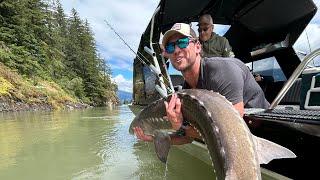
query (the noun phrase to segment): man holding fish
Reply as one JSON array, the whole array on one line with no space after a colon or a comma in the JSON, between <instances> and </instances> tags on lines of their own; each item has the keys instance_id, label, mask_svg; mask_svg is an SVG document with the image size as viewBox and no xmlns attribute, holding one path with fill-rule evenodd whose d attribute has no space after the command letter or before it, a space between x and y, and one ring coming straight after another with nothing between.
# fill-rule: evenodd
<instances>
[{"instance_id":1,"label":"man holding fish","mask_svg":"<svg viewBox=\"0 0 320 180\"><path fill-rule=\"evenodd\" d=\"M293 152L286 148L265 139L254 136L250 131L243 119L244 107L248 108L252 107L267 108L269 104L265 98L263 92L252 76L248 69L240 60L233 58L214 58L202 59L200 55L201 50L201 46L191 28L188 24L180 23L176 23L171 29L165 33L162 42L165 48L165 55L170 58L171 62L176 69L182 72L185 79L184 89L166 98L162 98L154 102L142 110L134 119L131 123L129 130L131 134L135 133L138 138L145 141L153 141L155 147L155 151L160 161L166 163L170 148L172 144L178 145L192 142L193 138L201 139L205 143L212 162L213 168L217 179L261 179L260 164L265 164L274 159L287 158L295 158L296 156Z\"/></svg>"},{"instance_id":2,"label":"man holding fish","mask_svg":"<svg viewBox=\"0 0 320 180\"><path fill-rule=\"evenodd\" d=\"M190 25L183 23L175 23L172 28L165 33L162 42L164 49L164 56L169 58L174 68L181 72L185 80L184 89L203 89L212 90L219 93L224 96L231 102L233 106L243 118L244 108L268 108L269 104L266 99L262 90L244 63L235 58L223 58L219 57L205 58L201 58L201 45ZM172 144L182 144L191 142L192 138L196 138L200 135L190 126L187 123L183 124L183 116L181 110L181 101L174 93L169 103L165 101L166 112L167 116L166 117L171 123L173 129L179 131L178 136L172 138ZM139 139L146 141L152 141L152 136L145 135L140 127L135 127L134 132Z\"/></svg>"}]
</instances>

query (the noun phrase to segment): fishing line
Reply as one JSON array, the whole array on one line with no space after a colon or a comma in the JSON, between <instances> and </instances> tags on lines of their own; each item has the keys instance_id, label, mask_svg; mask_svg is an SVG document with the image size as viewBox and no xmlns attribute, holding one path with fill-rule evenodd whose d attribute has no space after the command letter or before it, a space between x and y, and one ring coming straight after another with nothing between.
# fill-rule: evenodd
<instances>
[{"instance_id":1,"label":"fishing line","mask_svg":"<svg viewBox=\"0 0 320 180\"><path fill-rule=\"evenodd\" d=\"M149 67L150 70L156 74L157 74L158 80L166 86L167 90L171 91L171 89L167 84L163 82L160 78L161 77L169 83L169 80L164 77L161 72L159 74L144 61L130 46L115 30L110 24L107 20L104 20L104 21L109 27L119 38L131 51L132 52L133 52L141 63L148 67ZM150 63L148 59L141 53L137 50L137 51L148 63L153 64L151 63Z\"/></svg>"},{"instance_id":2,"label":"fishing line","mask_svg":"<svg viewBox=\"0 0 320 180\"><path fill-rule=\"evenodd\" d=\"M311 53L311 47L308 35L307 30L307 28L305 28L305 31L304 29L306 36L307 40L309 49L309 53ZM315 62L313 59L312 63L313 61L313 66L315 66Z\"/></svg>"},{"instance_id":3,"label":"fishing line","mask_svg":"<svg viewBox=\"0 0 320 180\"><path fill-rule=\"evenodd\" d=\"M134 53L143 64L148 66L139 56L126 42L115 30L108 22L107 20L104 20L105 22L109 27L120 39L120 41L121 39L123 43ZM146 58L142 55L145 60L151 64L148 60L147 58ZM137 52L141 54L139 51Z\"/></svg>"}]
</instances>

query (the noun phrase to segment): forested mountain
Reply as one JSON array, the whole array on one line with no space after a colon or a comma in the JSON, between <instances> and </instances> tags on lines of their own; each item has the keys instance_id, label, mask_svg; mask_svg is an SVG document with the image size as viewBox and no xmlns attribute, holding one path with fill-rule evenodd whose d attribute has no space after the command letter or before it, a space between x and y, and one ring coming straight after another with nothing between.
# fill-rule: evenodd
<instances>
[{"instance_id":1,"label":"forested mountain","mask_svg":"<svg viewBox=\"0 0 320 180\"><path fill-rule=\"evenodd\" d=\"M111 80L111 71L109 65L101 58L97 52L94 36L91 30L88 21L81 19L76 10L72 9L70 17L67 17L59 0L2 0L0 3L0 60L3 64L24 77L27 81L31 81L35 86L39 82L44 80L58 84L64 91L80 101L93 105L102 105L109 101L118 102L116 92L118 87ZM18 96L11 91L11 96Z\"/></svg>"},{"instance_id":2,"label":"forested mountain","mask_svg":"<svg viewBox=\"0 0 320 180\"><path fill-rule=\"evenodd\" d=\"M117 93L119 98L122 103L124 101L128 102L132 101L132 93L120 90L119 89Z\"/></svg>"}]
</instances>

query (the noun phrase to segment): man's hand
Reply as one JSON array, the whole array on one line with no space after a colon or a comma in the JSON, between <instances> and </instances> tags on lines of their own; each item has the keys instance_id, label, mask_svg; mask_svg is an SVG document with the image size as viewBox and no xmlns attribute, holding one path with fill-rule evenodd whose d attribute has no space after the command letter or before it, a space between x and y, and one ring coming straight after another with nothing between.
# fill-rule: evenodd
<instances>
[{"instance_id":1,"label":"man's hand","mask_svg":"<svg viewBox=\"0 0 320 180\"><path fill-rule=\"evenodd\" d=\"M173 94L169 103L165 102L167 101L164 102L166 109L167 116L166 118L171 122L172 126L173 129L176 130L180 129L181 126L183 121L183 116L181 110L181 102L179 98L178 98L176 94Z\"/></svg>"},{"instance_id":2,"label":"man's hand","mask_svg":"<svg viewBox=\"0 0 320 180\"><path fill-rule=\"evenodd\" d=\"M145 141L149 141L149 142L153 141L153 137L149 135L145 135L143 131L140 127L133 127L134 132L138 139Z\"/></svg>"}]
</instances>

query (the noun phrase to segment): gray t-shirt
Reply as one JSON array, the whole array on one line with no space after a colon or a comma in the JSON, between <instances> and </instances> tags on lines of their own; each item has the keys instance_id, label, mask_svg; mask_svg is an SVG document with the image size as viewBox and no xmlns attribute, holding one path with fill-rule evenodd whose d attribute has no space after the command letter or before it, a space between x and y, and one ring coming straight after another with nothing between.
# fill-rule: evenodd
<instances>
[{"instance_id":1,"label":"gray t-shirt","mask_svg":"<svg viewBox=\"0 0 320 180\"><path fill-rule=\"evenodd\" d=\"M263 108L265 109L269 107L269 104L265 98L263 91L255 80L253 76L246 65L241 61L235 58L229 58L214 57L210 58L203 58L201 61L200 72L198 81L197 86L198 89L205 89L212 90L218 92L226 97L233 104L243 101L245 108ZM185 81L184 88L191 88Z\"/></svg>"}]
</instances>

